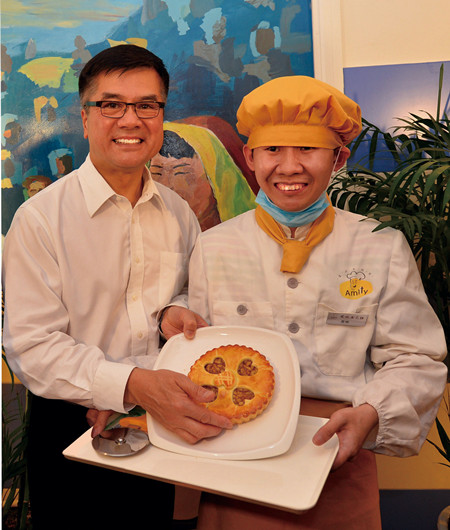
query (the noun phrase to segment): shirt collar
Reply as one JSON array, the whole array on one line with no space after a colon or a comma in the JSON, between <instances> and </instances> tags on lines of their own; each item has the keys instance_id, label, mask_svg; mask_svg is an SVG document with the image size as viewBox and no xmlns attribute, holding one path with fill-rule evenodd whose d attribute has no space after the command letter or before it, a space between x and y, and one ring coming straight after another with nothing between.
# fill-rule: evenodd
<instances>
[{"instance_id":1,"label":"shirt collar","mask_svg":"<svg viewBox=\"0 0 450 530\"><path fill-rule=\"evenodd\" d=\"M85 161L80 167L78 171L79 179L85 200L89 215L93 217L103 204L112 198L116 196L116 193L97 170L90 159L90 155L88 155ZM143 173L144 183L142 194L137 204L150 200L154 197L164 203L155 183L151 177L150 172L146 166Z\"/></svg>"},{"instance_id":2,"label":"shirt collar","mask_svg":"<svg viewBox=\"0 0 450 530\"><path fill-rule=\"evenodd\" d=\"M142 194L138 202L139 203L151 200L153 197L157 197L163 204L163 200L159 191L154 181L151 176L150 170L145 166L143 176L144 183L143 187Z\"/></svg>"}]
</instances>

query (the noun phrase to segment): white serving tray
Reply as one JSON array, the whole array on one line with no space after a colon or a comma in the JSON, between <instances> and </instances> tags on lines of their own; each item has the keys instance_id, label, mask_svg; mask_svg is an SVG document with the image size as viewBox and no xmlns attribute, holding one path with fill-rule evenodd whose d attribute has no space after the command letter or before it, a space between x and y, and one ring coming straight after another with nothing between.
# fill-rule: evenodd
<instances>
[{"instance_id":1,"label":"white serving tray","mask_svg":"<svg viewBox=\"0 0 450 530\"><path fill-rule=\"evenodd\" d=\"M153 369L165 369L177 371L187 375L192 365L202 355L210 349L223 345L243 345L257 350L267 358L274 369L275 379L275 390L270 404L262 414L250 422L234 426L232 430L225 430L217 437L203 440L194 445L189 444L173 433L169 431L147 414L147 423L150 442L156 447L181 454L208 458L232 460L245 460L267 458L281 454L288 450L295 434L300 407L301 386L299 362L293 343L285 334L261 328L232 326L212 326L198 329L194 340L187 340L181 333L168 340L162 349Z\"/></svg>"},{"instance_id":2,"label":"white serving tray","mask_svg":"<svg viewBox=\"0 0 450 530\"><path fill-rule=\"evenodd\" d=\"M258 460L229 461L178 454L150 446L131 456L120 458L116 458L99 454L92 446L91 430L87 431L62 452L66 458L106 468L168 482L272 507L283 510L298 513L311 509L317 502L338 450L338 440L336 435L324 445L317 448L311 441L314 434L327 420L315 417L299 416L294 438L289 450L282 455Z\"/></svg>"}]
</instances>

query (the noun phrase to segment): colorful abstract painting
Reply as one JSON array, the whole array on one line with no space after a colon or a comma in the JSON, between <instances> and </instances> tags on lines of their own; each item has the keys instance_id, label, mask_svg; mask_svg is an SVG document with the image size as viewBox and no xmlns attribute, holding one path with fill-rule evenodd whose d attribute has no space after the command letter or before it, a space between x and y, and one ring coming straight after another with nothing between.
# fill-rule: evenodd
<instances>
[{"instance_id":1,"label":"colorful abstract painting","mask_svg":"<svg viewBox=\"0 0 450 530\"><path fill-rule=\"evenodd\" d=\"M230 130L235 136L235 113L243 96L258 85L275 77L294 74L313 75L311 7L308 0L109 0L70 2L66 0L5 0L2 5L1 85L2 103L2 235L7 232L16 208L32 194L76 168L82 163L88 151L88 145L82 134L78 93L78 75L84 64L102 49L122 43L133 43L147 48L162 58L171 76L170 92L165 117L168 122L189 121L203 127L210 117L221 123L220 131ZM228 144L225 133L222 144Z\"/></svg>"}]
</instances>

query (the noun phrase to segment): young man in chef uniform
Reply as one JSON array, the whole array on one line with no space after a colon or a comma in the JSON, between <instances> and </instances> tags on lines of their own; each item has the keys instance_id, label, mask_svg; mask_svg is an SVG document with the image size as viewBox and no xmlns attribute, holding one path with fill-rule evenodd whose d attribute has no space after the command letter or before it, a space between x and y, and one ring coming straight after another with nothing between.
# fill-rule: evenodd
<instances>
[{"instance_id":1,"label":"young man in chef uniform","mask_svg":"<svg viewBox=\"0 0 450 530\"><path fill-rule=\"evenodd\" d=\"M345 146L361 132L360 107L335 88L313 78L296 76L275 79L247 94L238 110L238 131L249 138L243 153L259 184L258 207L201 234L191 257L189 307L213 325L257 326L286 333L296 345L302 379L302 413L331 418L312 438L320 446L337 433L340 449L317 506L301 516L209 494L202 496L198 530L249 528L264 530L309 528L314 529L377 529L381 527L374 451L395 456L417 455L435 418L446 381L447 367L441 362L447 350L441 325L428 303L412 253L403 235L392 228L374 232L377 222L332 207L325 193L333 173L343 166L351 151Z\"/></svg>"}]
</instances>

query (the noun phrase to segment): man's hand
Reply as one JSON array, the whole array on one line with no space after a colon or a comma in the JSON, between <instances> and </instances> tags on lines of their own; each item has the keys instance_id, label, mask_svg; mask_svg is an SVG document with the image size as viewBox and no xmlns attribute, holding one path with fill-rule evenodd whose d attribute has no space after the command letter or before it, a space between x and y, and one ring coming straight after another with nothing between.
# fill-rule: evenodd
<instances>
[{"instance_id":1,"label":"man's hand","mask_svg":"<svg viewBox=\"0 0 450 530\"><path fill-rule=\"evenodd\" d=\"M91 435L93 439L98 435L102 433L105 429L108 422L108 418L115 412L111 410L107 410L99 411L95 409L89 409L86 414L86 418L88 423L92 427Z\"/></svg>"},{"instance_id":2,"label":"man's hand","mask_svg":"<svg viewBox=\"0 0 450 530\"><path fill-rule=\"evenodd\" d=\"M321 445L328 441L336 433L339 440L339 449L332 468L336 469L348 460L354 458L358 453L371 430L378 425L378 415L375 409L369 404L364 404L356 408L350 407L340 409L332 414L329 421L314 434L313 441L314 445Z\"/></svg>"},{"instance_id":3,"label":"man's hand","mask_svg":"<svg viewBox=\"0 0 450 530\"><path fill-rule=\"evenodd\" d=\"M195 337L196 329L202 327L208 326L208 323L199 315L183 307L177 306L170 306L164 311L161 323L161 328L166 338L168 339L172 336L183 332L187 339L192 339Z\"/></svg>"},{"instance_id":4,"label":"man's hand","mask_svg":"<svg viewBox=\"0 0 450 530\"><path fill-rule=\"evenodd\" d=\"M214 413L203 407L199 403L212 401L215 397L213 392L195 384L183 374L167 370L147 370L136 368L131 373L127 385L124 398L125 402L139 405L148 411L151 416L169 430L175 433L189 443L193 444L204 438L217 436L224 429L232 429L232 423L226 418Z\"/></svg>"}]
</instances>

